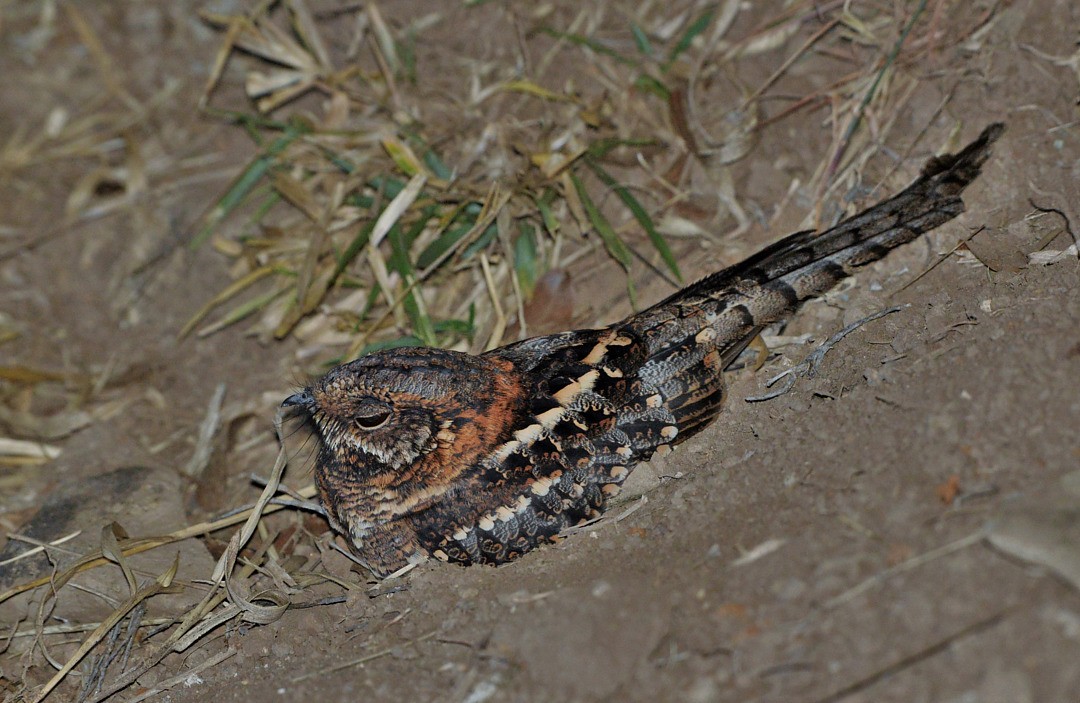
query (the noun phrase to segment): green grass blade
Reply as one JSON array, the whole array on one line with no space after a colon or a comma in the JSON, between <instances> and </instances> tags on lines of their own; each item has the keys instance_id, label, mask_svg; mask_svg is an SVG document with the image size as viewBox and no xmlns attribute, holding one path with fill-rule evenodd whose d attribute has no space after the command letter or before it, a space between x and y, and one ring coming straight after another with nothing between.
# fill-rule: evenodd
<instances>
[{"instance_id":1,"label":"green grass blade","mask_svg":"<svg viewBox=\"0 0 1080 703\"><path fill-rule=\"evenodd\" d=\"M392 200L406 187L406 182L396 177L380 175L372 178L368 185L373 189L379 192L388 200Z\"/></svg>"},{"instance_id":2,"label":"green grass blade","mask_svg":"<svg viewBox=\"0 0 1080 703\"><path fill-rule=\"evenodd\" d=\"M607 252L628 272L632 261L631 251L614 230L610 223L599 210L588 194L583 184L576 174L572 172L569 175L588 218L590 222L604 243Z\"/></svg>"},{"instance_id":3,"label":"green grass blade","mask_svg":"<svg viewBox=\"0 0 1080 703\"><path fill-rule=\"evenodd\" d=\"M632 22L630 26L634 40L639 52L650 58L654 56L654 50L649 40L646 32L637 24Z\"/></svg>"},{"instance_id":4,"label":"green grass blade","mask_svg":"<svg viewBox=\"0 0 1080 703\"><path fill-rule=\"evenodd\" d=\"M634 80L634 87L644 92L651 93L655 95L666 102L670 99L670 90L660 81L647 73L643 73Z\"/></svg>"},{"instance_id":5,"label":"green grass blade","mask_svg":"<svg viewBox=\"0 0 1080 703\"><path fill-rule=\"evenodd\" d=\"M662 234L658 232L651 217L645 209L629 190L618 182L596 162L590 158L584 161L603 183L614 191L626 206L644 230L666 264L679 282L683 280L675 257Z\"/></svg>"},{"instance_id":6,"label":"green grass blade","mask_svg":"<svg viewBox=\"0 0 1080 703\"><path fill-rule=\"evenodd\" d=\"M471 342L475 334L475 306L470 306L470 319L466 320L450 319L435 322L434 327L437 334L442 335L451 335L456 338L466 338Z\"/></svg>"},{"instance_id":7,"label":"green grass blade","mask_svg":"<svg viewBox=\"0 0 1080 703\"><path fill-rule=\"evenodd\" d=\"M689 49L694 39L706 29L715 17L716 11L716 7L709 7L700 17L690 24L672 49L665 65L665 70L679 58L679 56Z\"/></svg>"},{"instance_id":8,"label":"green grass blade","mask_svg":"<svg viewBox=\"0 0 1080 703\"><path fill-rule=\"evenodd\" d=\"M408 229L405 233L404 237L405 245L411 248L416 241L423 232L430 220L438 214L439 206L432 204L426 206L422 209L418 218Z\"/></svg>"},{"instance_id":9,"label":"green grass blade","mask_svg":"<svg viewBox=\"0 0 1080 703\"><path fill-rule=\"evenodd\" d=\"M268 156L260 156L253 160L234 182L230 188L207 215L203 226L190 242L190 249L196 249L204 243L215 227L237 207L251 192L266 174L273 162L273 158Z\"/></svg>"},{"instance_id":10,"label":"green grass blade","mask_svg":"<svg viewBox=\"0 0 1080 703\"><path fill-rule=\"evenodd\" d=\"M477 204L469 204L454 219L449 227L423 250L417 258L416 264L418 268L425 270L431 266L462 239L472 228L475 224L475 219L481 207Z\"/></svg>"},{"instance_id":11,"label":"green grass blade","mask_svg":"<svg viewBox=\"0 0 1080 703\"><path fill-rule=\"evenodd\" d=\"M633 59L626 57L612 49L591 38L581 35L563 32L550 27L542 27L538 30L555 38L564 40L577 45L586 47L596 52L610 57L623 64L635 67L640 66L639 62Z\"/></svg>"},{"instance_id":12,"label":"green grass blade","mask_svg":"<svg viewBox=\"0 0 1080 703\"><path fill-rule=\"evenodd\" d=\"M374 228L377 221L377 216L371 218L360 230L339 257L336 265L331 277L331 281L335 281L367 245L370 240L370 236Z\"/></svg>"},{"instance_id":13,"label":"green grass blade","mask_svg":"<svg viewBox=\"0 0 1080 703\"><path fill-rule=\"evenodd\" d=\"M545 229L552 238L556 238L558 234L560 226L558 220L555 216L551 207L551 203L556 199L557 195L553 189L547 188L540 197L534 199L535 203L540 214Z\"/></svg>"},{"instance_id":14,"label":"green grass blade","mask_svg":"<svg viewBox=\"0 0 1080 703\"><path fill-rule=\"evenodd\" d=\"M235 180L223 196L204 218L204 224L192 239L189 245L191 249L196 249L204 243L215 227L247 198L275 162L277 157L297 139L311 131L303 123L291 122L286 128L283 134L266 148L261 155L257 156Z\"/></svg>"},{"instance_id":15,"label":"green grass blade","mask_svg":"<svg viewBox=\"0 0 1080 703\"><path fill-rule=\"evenodd\" d=\"M197 337L205 337L240 321L264 308L277 298L287 292L295 292L295 285L289 285L266 293L244 302L228 311L222 318L197 332Z\"/></svg>"},{"instance_id":16,"label":"green grass blade","mask_svg":"<svg viewBox=\"0 0 1080 703\"><path fill-rule=\"evenodd\" d=\"M426 247L417 259L417 266L422 269L426 269L432 265L448 251L470 231L472 225L465 224L448 230Z\"/></svg>"},{"instance_id":17,"label":"green grass blade","mask_svg":"<svg viewBox=\"0 0 1080 703\"><path fill-rule=\"evenodd\" d=\"M445 181L450 181L453 177L453 172L433 150L428 149L423 152L421 159L436 177Z\"/></svg>"},{"instance_id":18,"label":"green grass blade","mask_svg":"<svg viewBox=\"0 0 1080 703\"><path fill-rule=\"evenodd\" d=\"M391 247L391 255L388 262L391 268L399 273L402 278L404 292L402 306L410 320L417 336L425 346L436 346L436 336L433 324L419 298L420 292L415 283L419 277L409 257L409 249L400 225L396 222L386 235Z\"/></svg>"},{"instance_id":19,"label":"green grass blade","mask_svg":"<svg viewBox=\"0 0 1080 703\"><path fill-rule=\"evenodd\" d=\"M464 248L461 255L461 260L467 260L489 246L491 242L495 239L498 233L498 228L496 223L492 222L480 235L477 239Z\"/></svg>"},{"instance_id":20,"label":"green grass blade","mask_svg":"<svg viewBox=\"0 0 1080 703\"><path fill-rule=\"evenodd\" d=\"M531 298L539 275L538 257L535 226L523 220L519 225L519 234L514 241L514 268L522 293L526 299Z\"/></svg>"}]
</instances>

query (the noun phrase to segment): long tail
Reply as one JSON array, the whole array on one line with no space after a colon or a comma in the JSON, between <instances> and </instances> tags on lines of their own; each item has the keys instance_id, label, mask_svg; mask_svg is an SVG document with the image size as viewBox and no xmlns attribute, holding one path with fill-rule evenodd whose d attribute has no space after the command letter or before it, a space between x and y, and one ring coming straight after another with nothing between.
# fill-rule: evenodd
<instances>
[{"instance_id":1,"label":"long tail","mask_svg":"<svg viewBox=\"0 0 1080 703\"><path fill-rule=\"evenodd\" d=\"M807 299L822 294L859 268L880 259L891 250L953 219L965 210L961 194L978 175L995 142L1004 131L1004 124L994 123L959 153L930 158L918 179L900 193L820 234L801 232L786 237L744 261L698 281L651 308L627 319L623 325L647 340L650 353L642 374L652 379L676 417L681 439L702 428L719 411L723 393L721 373L763 327L783 319Z\"/></svg>"}]
</instances>

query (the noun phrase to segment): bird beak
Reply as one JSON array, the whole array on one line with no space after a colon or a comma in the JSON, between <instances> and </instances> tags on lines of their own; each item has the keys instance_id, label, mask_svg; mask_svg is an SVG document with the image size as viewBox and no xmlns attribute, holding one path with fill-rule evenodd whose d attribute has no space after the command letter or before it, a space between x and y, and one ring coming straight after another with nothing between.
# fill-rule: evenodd
<instances>
[{"instance_id":1,"label":"bird beak","mask_svg":"<svg viewBox=\"0 0 1080 703\"><path fill-rule=\"evenodd\" d=\"M307 389L298 393L289 396L281 403L282 407L287 407L300 406L306 409L311 408L314 404L314 398Z\"/></svg>"}]
</instances>

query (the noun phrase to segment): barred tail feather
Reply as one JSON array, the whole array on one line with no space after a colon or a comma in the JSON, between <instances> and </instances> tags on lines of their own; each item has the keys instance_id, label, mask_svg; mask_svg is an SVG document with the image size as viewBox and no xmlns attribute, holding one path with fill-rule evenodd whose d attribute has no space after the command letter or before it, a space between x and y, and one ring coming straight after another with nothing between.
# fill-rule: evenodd
<instances>
[{"instance_id":1,"label":"barred tail feather","mask_svg":"<svg viewBox=\"0 0 1080 703\"><path fill-rule=\"evenodd\" d=\"M976 140L957 153L931 158L918 178L902 192L820 234L799 231L742 262L703 279L622 323L647 342L649 359L640 373L659 389L679 421L680 439L706 425L719 409L723 394L722 372L762 328L786 317L808 298L821 295L857 269L883 258L888 252L949 221L965 211L961 193L978 175L1005 126L999 123L988 126Z\"/></svg>"},{"instance_id":2,"label":"barred tail feather","mask_svg":"<svg viewBox=\"0 0 1080 703\"><path fill-rule=\"evenodd\" d=\"M899 194L844 221L823 233L799 232L779 241L740 263L707 277L670 297L658 306L678 304L704 296L723 294L732 283L747 280L762 284L777 280L836 254L834 262L846 266L848 271L880 259L889 251L956 217L965 210L961 195L964 189L977 178L993 144L1004 131L1004 124L996 123L986 128L978 138L958 153L931 158L924 167L920 177ZM812 293L808 293L807 297L825 292L835 281Z\"/></svg>"},{"instance_id":3,"label":"barred tail feather","mask_svg":"<svg viewBox=\"0 0 1080 703\"><path fill-rule=\"evenodd\" d=\"M926 165L920 177L901 193L841 223L811 240L784 252L783 261L768 262L738 275L750 277L780 293L785 303L773 312L760 309L755 317L758 324L770 324L780 319L802 300L822 294L859 268L883 258L888 252L953 219L965 211L961 193L979 175L982 165L990 155L990 147L1004 130L1003 124L998 123L990 126L972 143L956 154L932 158Z\"/></svg>"}]
</instances>

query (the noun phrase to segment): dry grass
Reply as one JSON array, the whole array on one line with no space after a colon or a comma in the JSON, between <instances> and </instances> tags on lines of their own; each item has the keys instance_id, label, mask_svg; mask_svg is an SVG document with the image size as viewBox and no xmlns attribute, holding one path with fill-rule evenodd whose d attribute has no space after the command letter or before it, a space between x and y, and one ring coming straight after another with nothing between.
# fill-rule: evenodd
<instances>
[{"instance_id":1,"label":"dry grass","mask_svg":"<svg viewBox=\"0 0 1080 703\"><path fill-rule=\"evenodd\" d=\"M514 17L528 45L546 50L527 75L509 65L486 71L470 65L453 95L415 64L416 36L446 19L437 11L401 28L389 28L374 4L355 16L346 56L331 58L318 21L302 1L262 6L245 17L208 17L225 35L204 100L205 109L248 130L261 148L203 219L191 246L208 242L235 259L235 283L208 302L181 332L206 335L253 317L250 330L265 337L297 336L306 344L305 355L341 362L378 348L415 343L480 351L503 343L509 316L521 336L529 333L525 308L540 277L600 245L624 269L632 302L636 261L676 284L682 278L667 235L704 229L680 214L694 169L704 170L722 193L716 220L735 219L735 235L752 224L726 179L726 167L748 154L761 127L815 106L830 105L834 145L809 184L819 203L852 184L861 166L877 151L919 80L901 67L941 50L939 2L927 18L925 1L888 12L840 4L798 3L739 38L728 38L738 3L683 7L664 15L648 5L631 17L601 7L579 10L567 26L556 26L551 17ZM727 133L712 137L693 102L700 86L739 62L784 52L789 38L817 27L739 107L726 113ZM787 97L768 94L789 68L812 51L835 53L853 64L870 59L824 92L801 96L769 121L759 119L761 102ZM254 54L244 86L256 113L207 108L231 54ZM558 59L586 60L603 93L593 98L547 69ZM492 119L454 119L453 114L489 115L483 104L507 93L518 96ZM992 8L951 41L973 40L992 17ZM240 210L250 218L240 237L223 235L223 222L238 219ZM648 199L613 175L630 164ZM641 156L665 147L664 167ZM521 129L521 124L556 124L545 131Z\"/></svg>"},{"instance_id":2,"label":"dry grass","mask_svg":"<svg viewBox=\"0 0 1080 703\"><path fill-rule=\"evenodd\" d=\"M231 52L242 49L274 67L254 66L246 79L247 94L262 112L276 111L273 121L262 114L211 111L250 129L263 148L205 217L191 244L197 247L207 240L236 260L236 283L209 302L182 331L207 335L255 314L258 333L279 338L294 334L310 344L343 348L336 358L351 358L375 348L411 343L481 349L499 344L507 327L502 302L509 299L520 329L528 329L521 312L543 274L575 257L575 250L590 247L583 235L595 232L608 254L629 272L636 252L595 201L586 178L604 184L643 229L665 268L678 280L678 265L651 212L604 168L603 160L615 149L663 143L666 139L641 130L641 120L602 101L591 105L566 86L563 92L541 86L542 76L499 76L482 86L480 77L448 102L407 59L412 26L392 32L376 9L360 14L348 43L371 51L369 71L359 56L345 69L331 64L314 18L302 2L294 2L278 14L288 16L289 30L266 11L248 17L208 18L225 29L225 39L207 95L207 103ZM501 94L521 96L497 123L471 123L472 134L450 131L460 120L419 122L403 105L423 105L426 114L472 112ZM508 146L498 142L519 121L540 115L560 126L552 133ZM710 11L684 27L663 65L649 67L663 74L708 26ZM236 240L218 235L222 221L256 200L250 234ZM559 37L551 52L590 46L586 37L541 26L536 30ZM604 57L641 69L658 61L607 51ZM490 178L506 161L515 163L515 177ZM305 112L308 93L318 93L320 114ZM443 154L450 148L467 156L451 168ZM649 89L664 96L670 91L654 77ZM631 87L632 72L622 71L623 91ZM422 19L429 26L443 21L437 12Z\"/></svg>"},{"instance_id":3,"label":"dry grass","mask_svg":"<svg viewBox=\"0 0 1080 703\"><path fill-rule=\"evenodd\" d=\"M179 334L209 335L239 323L266 339L296 337L303 343L302 358L328 363L394 345L421 344L481 351L528 332L536 317L525 313L543 277L601 249L624 270L629 293L646 272L682 281L672 237L737 235L755 224L728 172L728 166L752 152L761 129L785 119L823 119L833 142L809 183L791 186L816 198L815 224L827 215L819 208L856 185L861 168L880 147L921 78L910 66L931 64L947 45L976 45L995 16L996 4L945 30L948 3L792 2L778 15L747 23L740 3L645 3L631 10L599 6L511 10L439 8L405 26L388 23L375 2L319 17L301 0L256 3L248 16L205 17L223 36L200 109L249 133L256 152L190 232L190 247L212 246L232 261L233 284L210 297ZM26 591L38 591L37 621L10 630L5 642L32 637L26 665L48 657L47 641L76 632L91 632L44 686L11 688L8 699L40 701L63 687L78 701L103 701L173 654L209 640L231 623L272 623L290 609L338 601L357 586L328 573L322 560L329 543L305 531L298 509L313 491L281 495L282 454L257 504L243 512L157 538L129 538L117 529L104 531L99 552L84 555L73 567L1 593L0 602ZM109 106L72 120L59 118L41 135L18 129L0 147L0 180L18 179L26 165L82 157L146 118L154 109L132 97L79 9L65 3L64 16L85 44L110 98ZM141 583L126 562L132 554L221 531L240 522L195 608L174 620L151 617L154 596L177 588L172 569ZM518 12L498 18L518 32L517 66L462 62L435 77L430 54L418 59L424 37L454 13ZM119 570L129 585L129 598L101 623L47 624L50 606L76 573L102 567ZM67 222L107 215L85 195L110 179L122 179L124 196L110 206L121 210L147 186L146 172L137 168L90 173L69 196ZM764 79L719 117L702 117L711 86L757 62ZM829 56L849 66L842 78L823 88L797 94L787 71L810 55ZM65 382L66 375L38 369L0 368L6 399L31 397L43 384ZM0 451L28 462L41 462L57 450L39 442L21 444L0 438ZM245 96L218 96L230 67L243 70ZM103 406L85 394L87 409L70 410L70 421L91 422ZM700 188L718 193L702 217ZM37 245L40 240L19 242L2 255ZM290 557L298 543L307 545L308 558ZM222 649L204 668L225 660L233 650ZM183 681L186 671L146 695ZM81 663L82 682L68 681ZM0 324L0 341L14 333Z\"/></svg>"}]
</instances>

